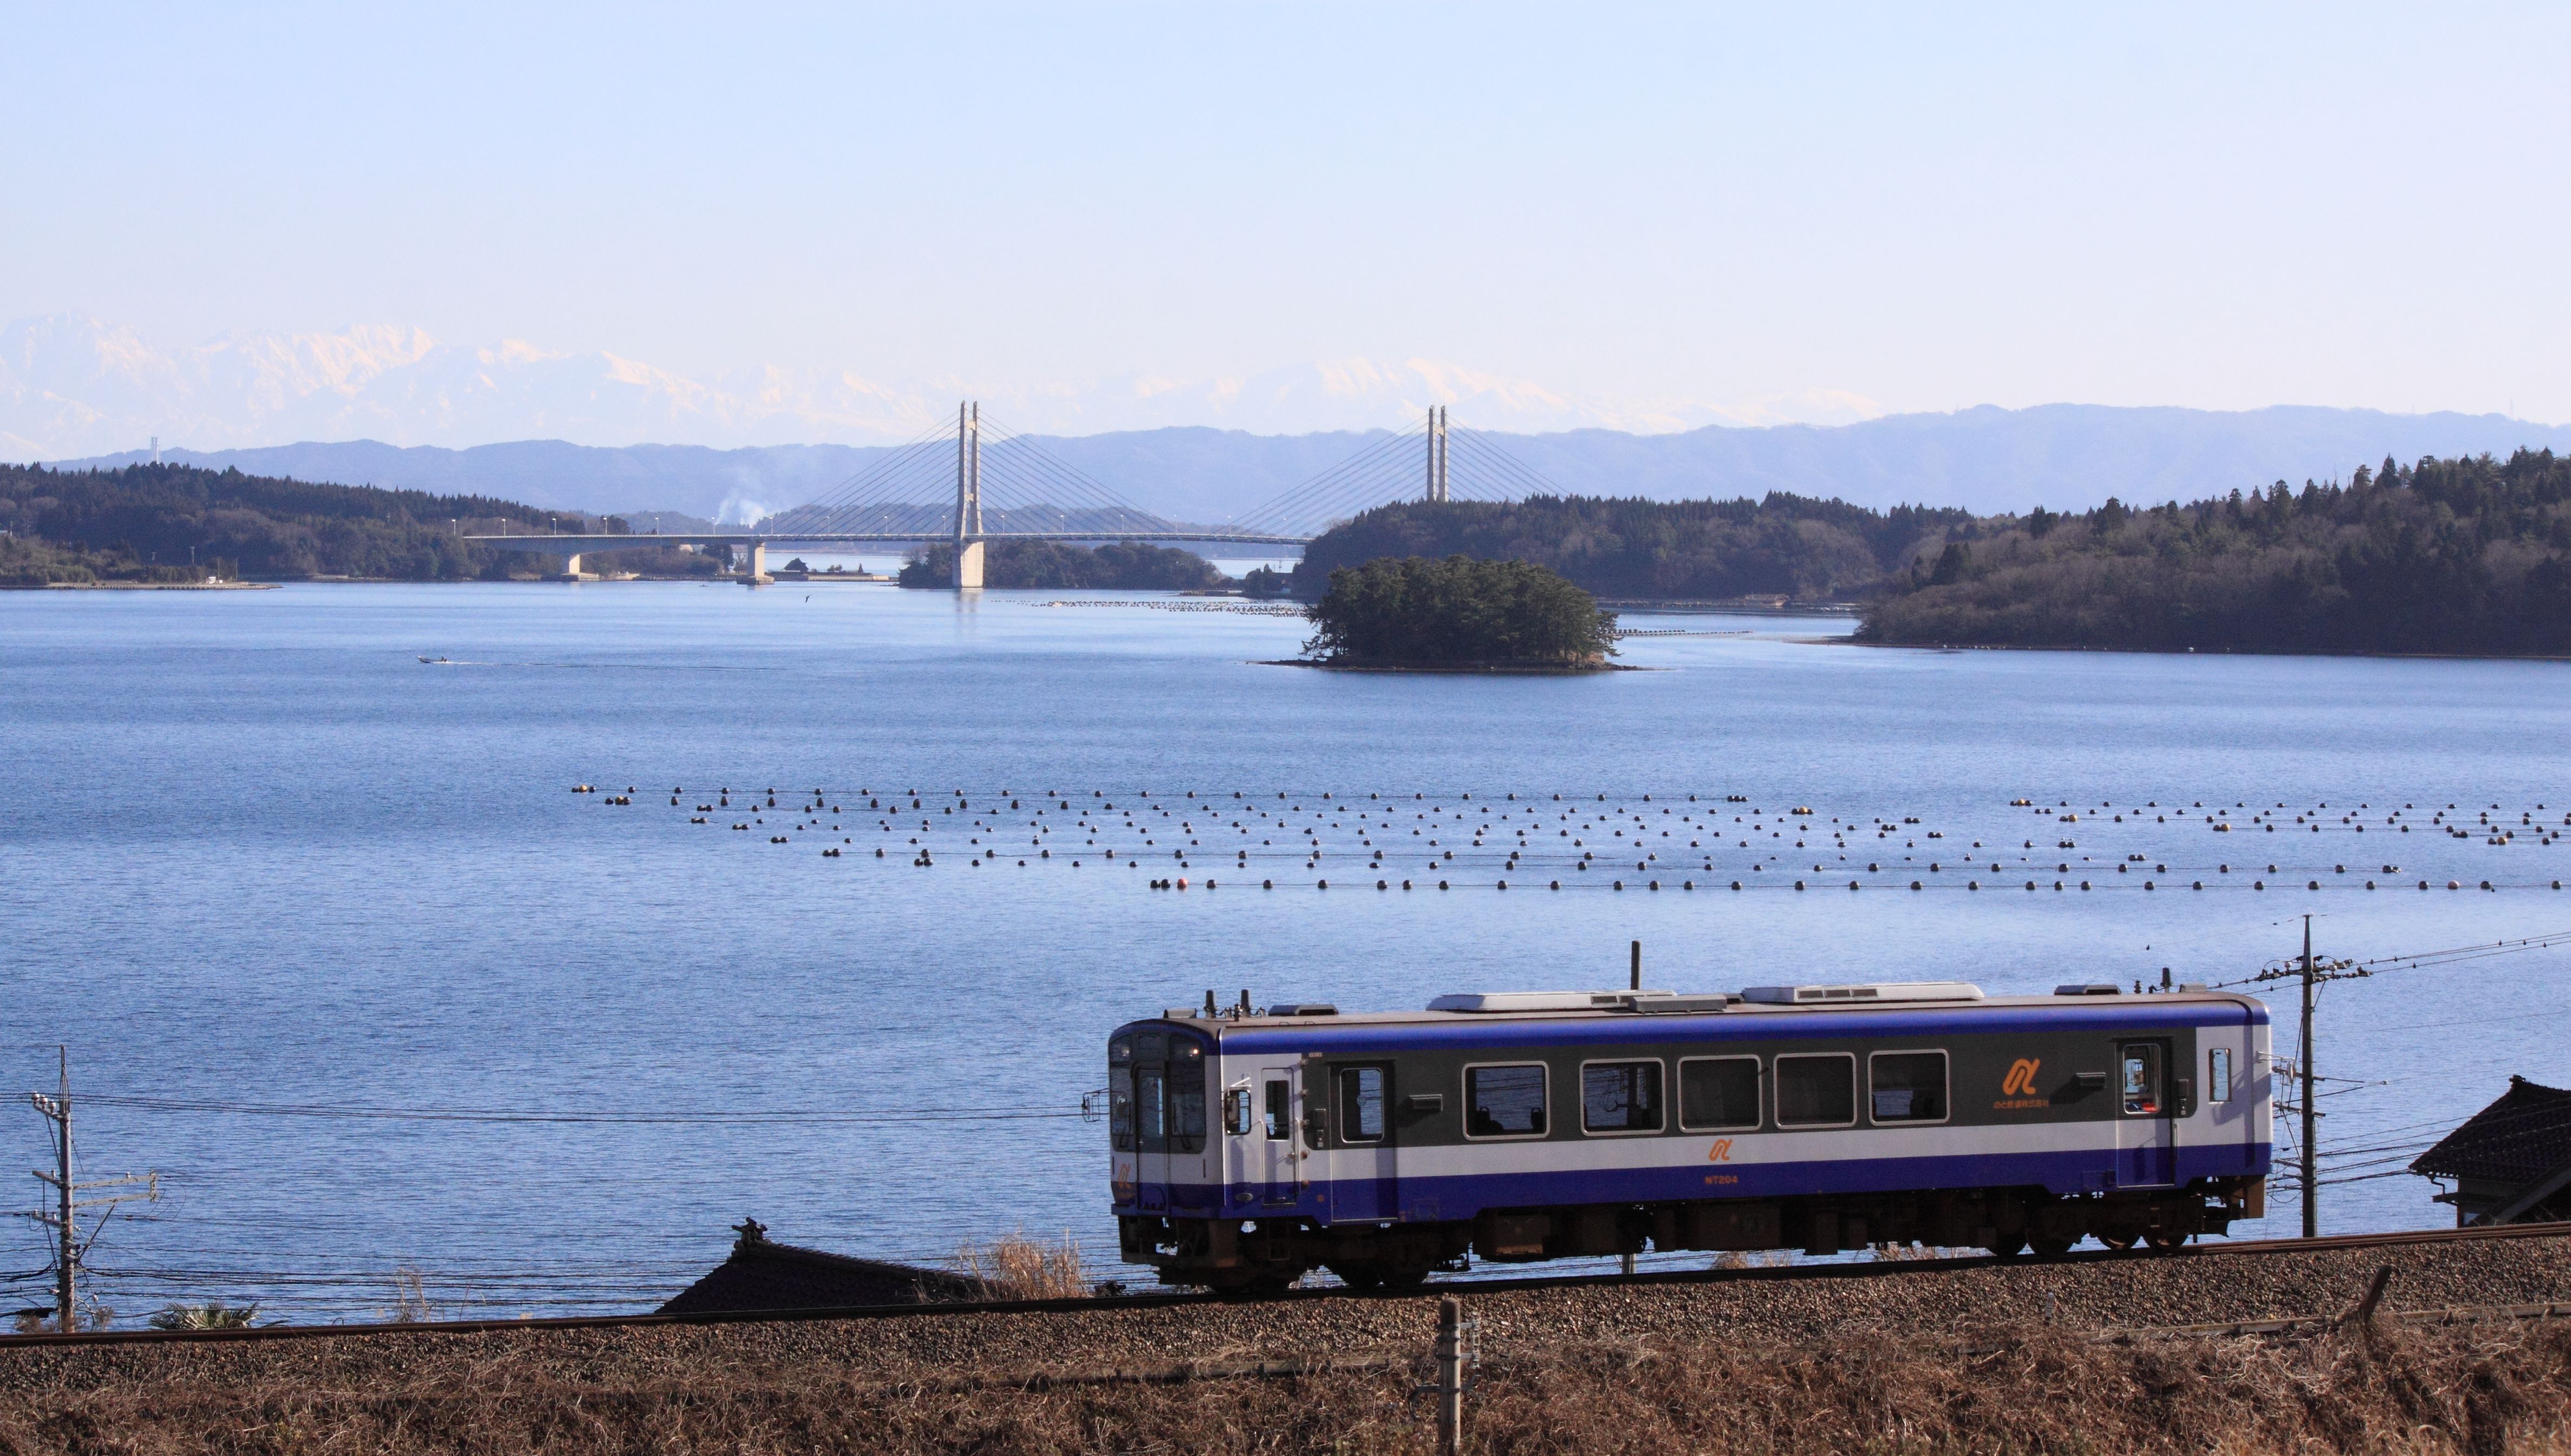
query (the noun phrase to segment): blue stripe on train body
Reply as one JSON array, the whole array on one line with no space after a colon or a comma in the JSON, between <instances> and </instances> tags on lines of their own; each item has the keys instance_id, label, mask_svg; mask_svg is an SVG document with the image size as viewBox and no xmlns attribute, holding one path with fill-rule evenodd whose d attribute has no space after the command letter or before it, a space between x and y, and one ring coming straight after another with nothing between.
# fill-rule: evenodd
<instances>
[{"instance_id":1,"label":"blue stripe on train body","mask_svg":"<svg viewBox=\"0 0 2571 1456\"><path fill-rule=\"evenodd\" d=\"M1350 1060L1548 1052L1571 1056L1641 1045L1717 1054L1790 1042L1874 1043L1880 1049L1996 1037L2146 1037L2192 1030L2239 1053L2228 1101L2197 1096L2191 1117L2170 1119L2171 1142L2158 1163L2140 1164L2120 1140L2132 1124L2116 1116L1905 1127L1862 1123L1843 1130L1751 1129L1732 1132L1669 1131L1609 1139L1561 1131L1535 1140L1393 1145L1391 1177L1334 1179L1320 1169L1298 1190L1259 1182L1245 1162L1226 1183L1186 1179L1179 1169L1145 1201L1118 1198L1116 1213L1184 1217L1307 1217L1317 1222L1466 1219L1486 1210L2014 1188L2070 1195L2266 1177L2273 1163L2265 1057L2270 1014L2257 1000L2230 996L2113 997L2012 1002L1741 1011L1694 1015L1448 1017L1342 1021L1142 1022L1123 1029L1172 1032L1207 1046L1210 1103L1246 1069L1290 1058L1308 1066ZM1258 1146L1212 1127L1205 1155L1223 1168Z\"/></svg>"}]
</instances>

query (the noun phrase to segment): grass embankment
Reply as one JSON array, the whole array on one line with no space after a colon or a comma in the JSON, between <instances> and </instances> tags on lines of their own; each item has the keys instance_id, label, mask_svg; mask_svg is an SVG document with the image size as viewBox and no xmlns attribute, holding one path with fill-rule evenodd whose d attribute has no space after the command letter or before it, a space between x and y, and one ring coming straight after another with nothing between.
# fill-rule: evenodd
<instances>
[{"instance_id":1,"label":"grass embankment","mask_svg":"<svg viewBox=\"0 0 2571 1456\"><path fill-rule=\"evenodd\" d=\"M2400 1322L2394 1311L2571 1299L2571 1236L2361 1249L1957 1267L1898 1266L1834 1275L1767 1268L1712 1279L1463 1293L1485 1354L1468 1413L1471 1450L1495 1452L1871 1451L2571 1451L2571 1331L2560 1321ZM1426 1376L1436 1299L1335 1295L1272 1301L587 1328L409 1332L83 1345L0 1344L0 1452L457 1450L497 1453L825 1448L890 1452L1216 1451L1408 1452L1430 1449L1429 1408L1410 1393ZM2396 1270L2375 1327L2350 1324L2267 1337L2115 1336L2117 1328L2339 1312L2384 1262ZM1260 1359L1373 1363L1289 1377L1110 1383L1082 1376Z\"/></svg>"}]
</instances>

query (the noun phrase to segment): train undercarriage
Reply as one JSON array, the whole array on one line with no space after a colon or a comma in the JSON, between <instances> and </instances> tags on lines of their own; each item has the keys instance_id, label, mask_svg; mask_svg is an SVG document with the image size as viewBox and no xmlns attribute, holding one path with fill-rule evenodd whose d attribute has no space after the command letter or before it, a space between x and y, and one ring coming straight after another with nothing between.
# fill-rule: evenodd
<instances>
[{"instance_id":1,"label":"train undercarriage","mask_svg":"<svg viewBox=\"0 0 2571 1456\"><path fill-rule=\"evenodd\" d=\"M1816 1256L1880 1245L1983 1249L2002 1257L2059 1255L2089 1236L2114 1249L2175 1247L2200 1234L2225 1232L2233 1220L2264 1215L2264 1179L2204 1180L2185 1188L2058 1197L2036 1188L1487 1211L1470 1220L1319 1225L1309 1219L1182 1219L1120 1216L1121 1251L1126 1261L1154 1266L1165 1284L1248 1292L1282 1291L1309 1269L1324 1268L1358 1288L1415 1286L1433 1272L1461 1270L1471 1257L1502 1263L1657 1251L1751 1252L1791 1248Z\"/></svg>"}]
</instances>

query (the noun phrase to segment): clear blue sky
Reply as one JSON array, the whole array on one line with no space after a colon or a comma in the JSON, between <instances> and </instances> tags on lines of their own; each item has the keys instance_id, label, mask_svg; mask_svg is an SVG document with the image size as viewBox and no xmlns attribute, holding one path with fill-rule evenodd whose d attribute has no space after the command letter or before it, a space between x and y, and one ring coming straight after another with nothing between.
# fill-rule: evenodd
<instances>
[{"instance_id":1,"label":"clear blue sky","mask_svg":"<svg viewBox=\"0 0 2571 1456\"><path fill-rule=\"evenodd\" d=\"M2291 402L2571 416L2571 8L2543 5L1638 7L1564 5L685 7L13 5L0 48L0 317L86 312L183 344L225 329L311 330L396 321L451 339L607 349L699 374L766 363L1022 385L1129 373L1201 379L1312 359L1430 357L1584 393L1718 401L1845 389L1896 410L2071 400L2235 407Z\"/></svg>"}]
</instances>

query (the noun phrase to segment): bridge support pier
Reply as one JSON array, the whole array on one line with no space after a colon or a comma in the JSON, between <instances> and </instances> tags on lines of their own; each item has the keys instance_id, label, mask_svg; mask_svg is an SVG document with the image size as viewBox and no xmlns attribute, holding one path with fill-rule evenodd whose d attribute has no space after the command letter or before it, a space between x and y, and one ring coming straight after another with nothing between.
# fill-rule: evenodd
<instances>
[{"instance_id":1,"label":"bridge support pier","mask_svg":"<svg viewBox=\"0 0 2571 1456\"><path fill-rule=\"evenodd\" d=\"M566 557L565 568L565 577L575 579L581 575L582 567L582 557L580 553L572 553Z\"/></svg>"},{"instance_id":2,"label":"bridge support pier","mask_svg":"<svg viewBox=\"0 0 2571 1456\"><path fill-rule=\"evenodd\" d=\"M747 549L747 573L744 584L751 585L772 584L773 578L768 574L766 566L766 546L764 542L753 542Z\"/></svg>"},{"instance_id":3,"label":"bridge support pier","mask_svg":"<svg viewBox=\"0 0 2571 1456\"><path fill-rule=\"evenodd\" d=\"M960 543L955 556L955 587L960 590L979 590L985 585L985 543L977 539Z\"/></svg>"}]
</instances>

